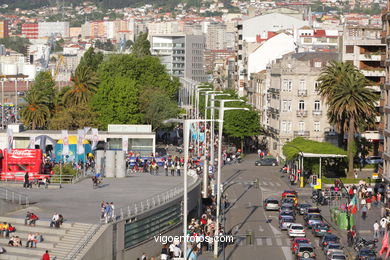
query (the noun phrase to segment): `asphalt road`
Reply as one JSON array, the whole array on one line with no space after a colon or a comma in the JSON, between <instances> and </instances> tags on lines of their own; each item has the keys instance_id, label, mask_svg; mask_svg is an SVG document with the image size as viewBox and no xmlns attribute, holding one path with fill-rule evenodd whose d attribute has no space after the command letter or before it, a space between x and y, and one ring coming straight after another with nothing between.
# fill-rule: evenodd
<instances>
[{"instance_id":1,"label":"asphalt road","mask_svg":"<svg viewBox=\"0 0 390 260\"><path fill-rule=\"evenodd\" d=\"M246 259L295 259L290 250L290 239L285 231L280 231L278 223L278 212L266 211L263 208L263 200L268 197L275 197L280 198L283 191L287 189L291 189L279 172L279 167L261 166L255 166L254 163L256 159L256 155L248 155L242 163L223 168L223 178L224 183L237 182L225 191L225 193L230 204L226 214L226 230L232 232L237 238L234 245L229 245L226 249L225 254L221 253L219 259L241 260ZM319 239L312 236L311 230L307 230L307 236L312 242L316 249L317 260L326 259L319 246ZM249 241L245 238L248 232L252 232L254 235L253 243L249 245ZM250 185L257 177L259 180L259 189L256 189ZM200 257L200 259L211 259L212 253L208 252ZM303 200L309 200L311 195L301 193ZM297 222L303 224L303 218L298 215Z\"/></svg>"}]
</instances>

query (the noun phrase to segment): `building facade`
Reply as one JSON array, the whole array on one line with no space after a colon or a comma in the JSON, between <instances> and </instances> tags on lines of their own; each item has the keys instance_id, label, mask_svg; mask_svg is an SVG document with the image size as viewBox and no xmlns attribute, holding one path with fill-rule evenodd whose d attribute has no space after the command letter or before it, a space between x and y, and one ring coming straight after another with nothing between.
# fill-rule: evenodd
<instances>
[{"instance_id":1,"label":"building facade","mask_svg":"<svg viewBox=\"0 0 390 260\"><path fill-rule=\"evenodd\" d=\"M36 23L26 23L22 24L22 33L23 37L30 39L38 39L38 24Z\"/></svg>"},{"instance_id":2,"label":"building facade","mask_svg":"<svg viewBox=\"0 0 390 260\"><path fill-rule=\"evenodd\" d=\"M385 83L382 88L383 93L381 101L382 105L383 116L382 123L384 139L382 158L383 156L383 168L382 175L388 182L390 179L390 102L389 98L390 94L390 39L390 2L388 2L387 10L384 13L382 17L383 23L383 40L382 42L386 44L385 65L385 72L386 74Z\"/></svg>"},{"instance_id":3,"label":"building facade","mask_svg":"<svg viewBox=\"0 0 390 260\"><path fill-rule=\"evenodd\" d=\"M226 25L225 25L221 23L212 23L208 25L208 28L206 36L206 49L211 50L222 50L226 48Z\"/></svg>"},{"instance_id":4,"label":"building facade","mask_svg":"<svg viewBox=\"0 0 390 260\"><path fill-rule=\"evenodd\" d=\"M3 38L5 38L9 36L9 25L7 20L4 20L0 21L0 39Z\"/></svg>"},{"instance_id":5,"label":"building facade","mask_svg":"<svg viewBox=\"0 0 390 260\"><path fill-rule=\"evenodd\" d=\"M69 22L42 22L38 23L38 36L39 38L44 37L49 37L53 35L57 36L57 35L65 38L70 36L69 35Z\"/></svg>"},{"instance_id":6,"label":"building facade","mask_svg":"<svg viewBox=\"0 0 390 260\"><path fill-rule=\"evenodd\" d=\"M170 74L174 76L188 78L200 82L208 81L204 71L204 64L203 57L205 44L204 36L200 35L176 34L172 34L170 35L151 35L151 48L152 54L158 56L167 69Z\"/></svg>"},{"instance_id":7,"label":"building facade","mask_svg":"<svg viewBox=\"0 0 390 260\"><path fill-rule=\"evenodd\" d=\"M382 60L384 57L386 50L386 45L381 40L382 27L372 27L357 25L349 25L344 28L341 51L342 55L342 61L353 64L355 66L360 69L360 70L368 80L368 87L378 94L380 97L381 93L381 86L385 81L386 72ZM383 135L379 132L380 122L380 104L378 100L377 107L377 112L376 127L369 129L361 135L374 144L373 145L373 152L375 156L379 153L379 147L383 142Z\"/></svg>"},{"instance_id":8,"label":"building facade","mask_svg":"<svg viewBox=\"0 0 390 260\"><path fill-rule=\"evenodd\" d=\"M327 107L316 90L317 80L322 70L330 61L338 59L338 53L333 53L306 52L302 53L287 54L272 64L269 70L270 76L270 83L267 93L267 106L264 112L267 113L266 126L268 133L268 146L270 153L281 158L283 145L297 137L301 137L320 142L327 141L336 143L337 139L333 127L329 125L326 113Z\"/></svg>"}]
</instances>

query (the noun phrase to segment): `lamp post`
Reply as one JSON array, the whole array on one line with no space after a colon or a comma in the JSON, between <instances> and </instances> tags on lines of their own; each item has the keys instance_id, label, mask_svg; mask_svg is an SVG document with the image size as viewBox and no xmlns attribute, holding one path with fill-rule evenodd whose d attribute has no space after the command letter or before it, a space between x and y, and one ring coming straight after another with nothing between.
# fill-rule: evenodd
<instances>
[{"instance_id":1,"label":"lamp post","mask_svg":"<svg viewBox=\"0 0 390 260\"><path fill-rule=\"evenodd\" d=\"M225 103L228 102L244 102L243 100L231 99L218 99L220 100L215 100L220 102L220 107L215 109L219 109L219 131L218 154L218 161L217 184L217 197L216 220L216 224L215 233L218 237L219 233L219 222L220 208L221 192L220 187L221 183L221 179L222 159L221 161L222 153L222 140L223 128L224 112L228 110L248 110L250 109L246 108L225 107ZM218 257L218 240L214 240L214 258Z\"/></svg>"},{"instance_id":2,"label":"lamp post","mask_svg":"<svg viewBox=\"0 0 390 260\"><path fill-rule=\"evenodd\" d=\"M164 124L177 122L178 123L183 123L183 137L184 159L184 178L183 183L184 181L183 196L183 230L184 240L183 251L185 257L187 254L187 231L188 221L187 223L188 215L188 180L187 175L188 177L188 172L189 142L190 126L192 123L196 123L204 120L190 119L169 119L164 121Z\"/></svg>"}]
</instances>

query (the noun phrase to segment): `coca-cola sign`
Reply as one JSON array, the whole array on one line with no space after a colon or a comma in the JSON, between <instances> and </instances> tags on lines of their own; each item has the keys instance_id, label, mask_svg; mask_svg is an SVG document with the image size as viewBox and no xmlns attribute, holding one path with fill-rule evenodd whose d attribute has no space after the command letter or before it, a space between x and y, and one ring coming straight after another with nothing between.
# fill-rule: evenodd
<instances>
[{"instance_id":1,"label":"coca-cola sign","mask_svg":"<svg viewBox=\"0 0 390 260\"><path fill-rule=\"evenodd\" d=\"M24 158L33 158L35 157L33 151L34 150L12 150L10 154L10 157L13 158L17 159Z\"/></svg>"}]
</instances>

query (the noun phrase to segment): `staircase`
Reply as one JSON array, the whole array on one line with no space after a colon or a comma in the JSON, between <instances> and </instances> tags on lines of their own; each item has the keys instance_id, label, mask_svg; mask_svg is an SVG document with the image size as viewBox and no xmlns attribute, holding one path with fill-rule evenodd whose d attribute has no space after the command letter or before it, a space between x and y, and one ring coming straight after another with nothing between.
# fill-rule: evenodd
<instances>
[{"instance_id":1,"label":"staircase","mask_svg":"<svg viewBox=\"0 0 390 260\"><path fill-rule=\"evenodd\" d=\"M99 224L73 223L69 223L65 222L59 229L49 227L49 220L38 220L36 226L28 226L24 225L24 219L18 218L0 217L0 223L6 222L11 224L16 228L16 232L12 233L13 235L18 236L22 239L22 247L11 247L7 245L9 239L7 238L0 237L0 246L6 250L6 253L0 255L0 260L4 259L13 260L40 260L42 255L43 255L47 249L51 258L55 256L57 260L63 260L80 242L85 240L85 238L90 231L96 228ZM36 233L40 233L43 237L44 241L37 244L37 248L26 248L27 237L29 232Z\"/></svg>"}]
</instances>

